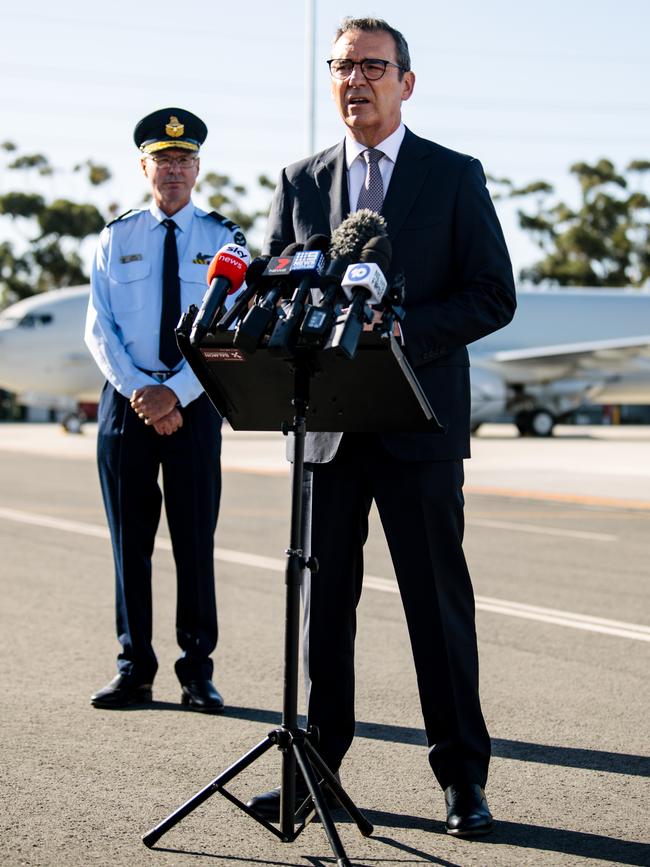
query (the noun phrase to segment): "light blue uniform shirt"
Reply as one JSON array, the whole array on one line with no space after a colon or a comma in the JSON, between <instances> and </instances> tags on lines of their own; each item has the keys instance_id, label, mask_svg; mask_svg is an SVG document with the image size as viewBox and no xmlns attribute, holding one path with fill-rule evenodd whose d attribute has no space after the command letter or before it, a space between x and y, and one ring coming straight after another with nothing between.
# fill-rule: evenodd
<instances>
[{"instance_id":1,"label":"light blue uniform shirt","mask_svg":"<svg viewBox=\"0 0 650 867\"><path fill-rule=\"evenodd\" d=\"M162 291L163 250L166 229L161 222L168 217L153 202L147 210L133 211L105 227L100 236L91 276L91 292L86 322L85 341L103 375L120 394L130 399L134 390L147 385L157 385L157 381L143 371L161 371L167 367L158 358ZM186 312L191 304L199 306L208 287L206 281L208 266L217 251L226 244L234 241L241 243L241 230L229 228L213 216L198 208L191 201L174 215L181 290L181 311ZM164 384L173 390L184 407L204 391L187 363L183 358Z\"/></svg>"}]
</instances>

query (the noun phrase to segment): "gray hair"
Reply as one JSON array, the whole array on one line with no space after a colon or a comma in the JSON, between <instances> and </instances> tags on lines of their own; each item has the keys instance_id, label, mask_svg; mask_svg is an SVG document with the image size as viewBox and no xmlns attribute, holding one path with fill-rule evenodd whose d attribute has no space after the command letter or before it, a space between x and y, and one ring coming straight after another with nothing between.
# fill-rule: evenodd
<instances>
[{"instance_id":1,"label":"gray hair","mask_svg":"<svg viewBox=\"0 0 650 867\"><path fill-rule=\"evenodd\" d=\"M349 31L356 30L367 32L386 32L393 38L396 50L396 60L401 69L399 75L401 80L404 71L410 71L411 65L409 50L406 40L400 32L389 25L385 20L373 17L357 18L347 17L342 20L334 36L334 43L343 35Z\"/></svg>"}]
</instances>

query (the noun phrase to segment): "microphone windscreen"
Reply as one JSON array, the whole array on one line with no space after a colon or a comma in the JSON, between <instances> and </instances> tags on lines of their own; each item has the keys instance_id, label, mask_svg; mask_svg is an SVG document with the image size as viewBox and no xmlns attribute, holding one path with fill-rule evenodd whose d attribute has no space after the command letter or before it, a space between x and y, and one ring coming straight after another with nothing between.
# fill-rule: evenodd
<instances>
[{"instance_id":1,"label":"microphone windscreen","mask_svg":"<svg viewBox=\"0 0 650 867\"><path fill-rule=\"evenodd\" d=\"M323 234L313 234L305 243L304 248L305 252L318 251L325 253L329 250L330 244L330 238Z\"/></svg>"},{"instance_id":2,"label":"microphone windscreen","mask_svg":"<svg viewBox=\"0 0 650 867\"><path fill-rule=\"evenodd\" d=\"M330 249L330 259L345 258L351 262L358 261L361 252L366 243L376 236L387 235L387 224L385 219L379 214L368 209L362 209L349 215L335 230L332 234Z\"/></svg>"},{"instance_id":3,"label":"microphone windscreen","mask_svg":"<svg viewBox=\"0 0 650 867\"><path fill-rule=\"evenodd\" d=\"M302 251L304 247L304 244L300 242L293 242L284 249L280 255L281 258L292 257L298 252Z\"/></svg>"},{"instance_id":4,"label":"microphone windscreen","mask_svg":"<svg viewBox=\"0 0 650 867\"><path fill-rule=\"evenodd\" d=\"M376 263L381 269L385 276L387 275L390 265L392 254L392 245L389 238L385 235L378 235L368 241L364 246L359 257L359 262L372 263Z\"/></svg>"},{"instance_id":5,"label":"microphone windscreen","mask_svg":"<svg viewBox=\"0 0 650 867\"><path fill-rule=\"evenodd\" d=\"M247 269L245 277L248 287L254 286L258 282L266 268L271 258L269 255L255 257Z\"/></svg>"}]
</instances>

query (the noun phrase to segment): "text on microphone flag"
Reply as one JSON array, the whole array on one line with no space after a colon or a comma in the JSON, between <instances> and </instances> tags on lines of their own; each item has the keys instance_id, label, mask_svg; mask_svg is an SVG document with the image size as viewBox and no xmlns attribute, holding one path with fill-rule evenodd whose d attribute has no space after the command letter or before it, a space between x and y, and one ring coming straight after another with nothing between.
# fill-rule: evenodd
<instances>
[{"instance_id":1,"label":"text on microphone flag","mask_svg":"<svg viewBox=\"0 0 650 867\"><path fill-rule=\"evenodd\" d=\"M243 281L250 259L249 253L245 248L233 243L229 243L225 245L216 253L209 266L206 279L209 286L214 278L224 276L232 281L239 280L238 287Z\"/></svg>"},{"instance_id":2,"label":"text on microphone flag","mask_svg":"<svg viewBox=\"0 0 650 867\"><path fill-rule=\"evenodd\" d=\"M324 268L325 258L322 252L315 250L313 251L301 251L295 254L292 260L290 268L291 271L317 271L320 275Z\"/></svg>"}]
</instances>

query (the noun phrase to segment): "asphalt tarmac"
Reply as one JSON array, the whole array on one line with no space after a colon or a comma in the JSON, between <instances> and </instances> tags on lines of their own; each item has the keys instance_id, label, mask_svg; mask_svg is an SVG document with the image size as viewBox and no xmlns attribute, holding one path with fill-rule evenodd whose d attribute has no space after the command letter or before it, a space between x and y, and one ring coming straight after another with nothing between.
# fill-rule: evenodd
<instances>
[{"instance_id":1,"label":"asphalt tarmac","mask_svg":"<svg viewBox=\"0 0 650 867\"><path fill-rule=\"evenodd\" d=\"M404 618L377 515L372 515L357 641L357 737L341 771L344 785L376 829L364 839L343 812L334 814L348 856L354 865L559 865L650 864L648 677L650 657L649 555L650 511L650 429L561 429L551 441L516 440L508 427L487 427L473 442L474 459L467 464L467 554L476 590L483 707L494 744L487 794L497 823L492 835L472 841L452 839L444 834L444 803L429 769ZM113 676L115 653L112 560L93 456L93 427L75 438L47 425L0 425L0 644L3 660L0 711L0 864L36 867L254 865L322 867L336 863L321 825L312 822L294 844L283 844L217 793L148 850L140 837L278 726L282 704L284 603L284 553L289 537L289 480L279 435L225 433L224 486L216 554L220 639L215 658L215 681L228 703L223 716L206 716L183 709L173 671L175 580L166 524L161 525L154 566L155 644L160 664L152 706L111 712L91 708L88 696ZM244 799L279 782L281 756L274 748L230 785Z\"/></svg>"}]
</instances>

